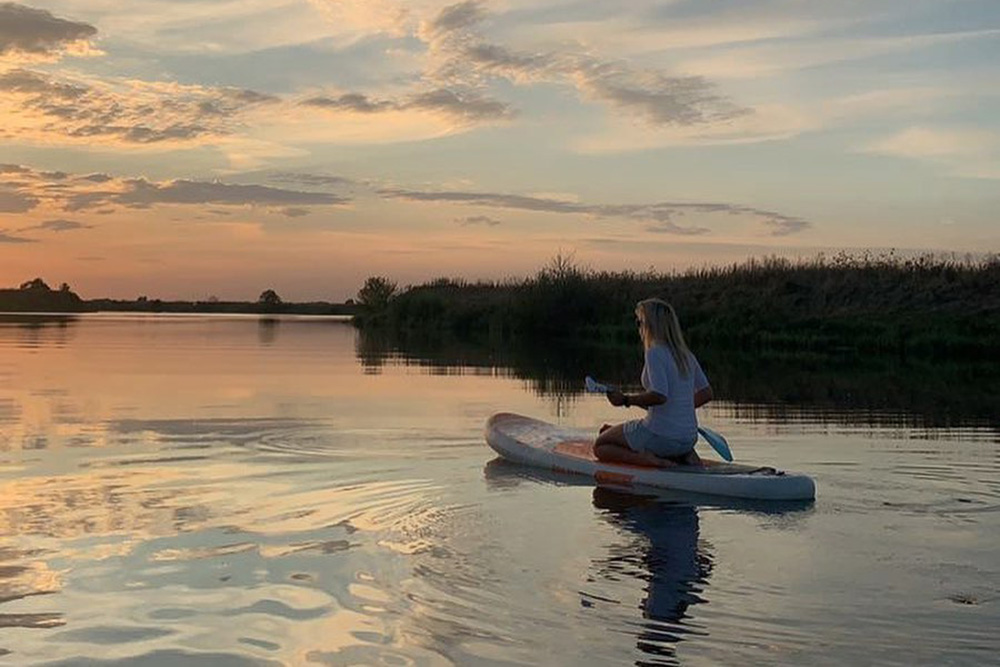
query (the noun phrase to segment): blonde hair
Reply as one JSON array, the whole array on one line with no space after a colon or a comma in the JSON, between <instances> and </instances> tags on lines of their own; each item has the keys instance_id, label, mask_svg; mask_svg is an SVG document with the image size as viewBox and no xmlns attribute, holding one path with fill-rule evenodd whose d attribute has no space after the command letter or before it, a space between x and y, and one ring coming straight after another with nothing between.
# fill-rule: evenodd
<instances>
[{"instance_id":1,"label":"blonde hair","mask_svg":"<svg viewBox=\"0 0 1000 667\"><path fill-rule=\"evenodd\" d=\"M691 365L690 361L691 353L685 341L675 310L669 303L657 298L651 298L640 301L636 306L635 313L641 324L640 331L646 350L656 344L663 344L667 346L671 353L682 377L687 377Z\"/></svg>"}]
</instances>

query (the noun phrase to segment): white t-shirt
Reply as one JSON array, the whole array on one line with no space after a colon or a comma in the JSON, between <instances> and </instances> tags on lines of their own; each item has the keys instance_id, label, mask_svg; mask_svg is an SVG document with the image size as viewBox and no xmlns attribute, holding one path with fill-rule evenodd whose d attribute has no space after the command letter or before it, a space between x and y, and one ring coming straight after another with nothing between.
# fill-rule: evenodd
<instances>
[{"instance_id":1,"label":"white t-shirt","mask_svg":"<svg viewBox=\"0 0 1000 667\"><path fill-rule=\"evenodd\" d=\"M667 402L649 407L643 422L652 432L664 437L684 442L697 440L697 421L694 404L694 393L708 387L709 383L695 356L691 354L689 371L687 377L682 377L668 347L658 343L645 351L645 363L641 377L642 386L648 391L654 391L666 397Z\"/></svg>"}]
</instances>

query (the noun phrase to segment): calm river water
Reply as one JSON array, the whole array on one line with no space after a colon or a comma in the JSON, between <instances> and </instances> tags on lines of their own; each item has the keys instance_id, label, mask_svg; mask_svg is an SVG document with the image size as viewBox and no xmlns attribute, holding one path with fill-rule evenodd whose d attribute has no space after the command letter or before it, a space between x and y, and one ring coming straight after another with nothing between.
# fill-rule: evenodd
<instances>
[{"instance_id":1,"label":"calm river water","mask_svg":"<svg viewBox=\"0 0 1000 667\"><path fill-rule=\"evenodd\" d=\"M537 473L498 461L483 440L483 422L495 411L512 411L588 428L626 415L597 397L540 389L539 382L499 365L450 365L388 350L374 356L348 323L304 318L90 315L77 318L5 318L0 331L0 663L16 665L442 665L979 664L997 660L1000 644L1000 433L989 414L993 385L974 418L923 417L900 408L853 407L830 396L811 406L721 399L705 409L701 420L727 435L738 459L806 471L818 481L817 502L798 506L768 506L678 495L640 496L595 487L584 480Z\"/></svg>"}]
</instances>

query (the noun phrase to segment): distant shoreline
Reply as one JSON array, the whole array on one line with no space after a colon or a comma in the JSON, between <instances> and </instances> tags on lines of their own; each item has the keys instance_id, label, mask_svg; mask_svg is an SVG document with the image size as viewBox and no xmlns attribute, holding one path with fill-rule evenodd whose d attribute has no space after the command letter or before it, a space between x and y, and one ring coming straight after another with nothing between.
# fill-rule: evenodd
<instances>
[{"instance_id":1,"label":"distant shoreline","mask_svg":"<svg viewBox=\"0 0 1000 667\"><path fill-rule=\"evenodd\" d=\"M166 301L155 299L142 302L130 300L93 299L83 302L88 312L182 313L225 314L265 314L324 315L340 315L353 316L357 311L357 307L351 304L320 301L312 302L284 302L272 304L253 302L218 301L212 302Z\"/></svg>"},{"instance_id":2,"label":"distant shoreline","mask_svg":"<svg viewBox=\"0 0 1000 667\"><path fill-rule=\"evenodd\" d=\"M0 289L0 313L63 313L68 314L94 312L173 313L258 314L337 315L354 316L358 308L352 303L338 303L322 301L302 302L284 302L279 300L250 302L240 301L193 301L150 299L123 300L103 298L84 300L68 288L52 290L42 283L38 286L15 289Z\"/></svg>"},{"instance_id":3,"label":"distant shoreline","mask_svg":"<svg viewBox=\"0 0 1000 667\"><path fill-rule=\"evenodd\" d=\"M712 267L676 273L594 271L574 264L572 257L559 256L528 279L472 283L443 278L399 291L389 279L374 276L368 282L393 288L371 303L359 297L361 309L354 321L361 329L386 332L399 339L450 337L507 344L541 339L634 345L638 341L632 311L638 300L656 296L673 303L691 342L697 347L739 348L748 352L763 350L883 353L944 358L995 358L1000 352L1000 256L972 262L931 256L904 259L890 254L875 256L865 254L857 257L843 254L794 262L779 258L753 259L726 267Z\"/></svg>"},{"instance_id":4,"label":"distant shoreline","mask_svg":"<svg viewBox=\"0 0 1000 667\"><path fill-rule=\"evenodd\" d=\"M187 316L206 316L263 319L273 319L285 317L300 319L330 320L348 322L353 320L354 315L299 313L293 312L271 313L249 312L163 312L118 310L118 311L91 310L83 311L8 311L0 310L0 322L64 320L69 320L84 316L114 315Z\"/></svg>"}]
</instances>

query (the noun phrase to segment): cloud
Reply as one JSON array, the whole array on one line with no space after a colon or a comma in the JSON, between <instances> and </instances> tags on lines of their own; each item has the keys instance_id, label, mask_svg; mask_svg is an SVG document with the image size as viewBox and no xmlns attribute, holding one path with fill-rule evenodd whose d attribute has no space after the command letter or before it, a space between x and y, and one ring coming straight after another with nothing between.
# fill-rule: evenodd
<instances>
[{"instance_id":1,"label":"cloud","mask_svg":"<svg viewBox=\"0 0 1000 667\"><path fill-rule=\"evenodd\" d=\"M1000 132L986 128L911 126L889 136L871 142L861 147L859 152L916 160L937 166L950 175L965 178L1000 180Z\"/></svg>"},{"instance_id":2,"label":"cloud","mask_svg":"<svg viewBox=\"0 0 1000 667\"><path fill-rule=\"evenodd\" d=\"M317 7L328 17L330 25L337 30L356 33L366 36L382 33L398 36L405 35L412 20L410 6L416 3L410 2L405 3L394 0L309 0L311 4Z\"/></svg>"},{"instance_id":3,"label":"cloud","mask_svg":"<svg viewBox=\"0 0 1000 667\"><path fill-rule=\"evenodd\" d=\"M97 29L86 23L72 21L55 17L48 11L10 2L0 3L0 60L54 60L66 52L81 55L92 52L88 41L97 34Z\"/></svg>"},{"instance_id":4,"label":"cloud","mask_svg":"<svg viewBox=\"0 0 1000 667\"><path fill-rule=\"evenodd\" d=\"M365 95L357 93L347 93L337 97L321 96L312 97L301 102L302 106L308 106L341 111L347 111L364 114L378 113L383 111L399 109L401 105L395 102L382 100L382 101L371 100Z\"/></svg>"},{"instance_id":5,"label":"cloud","mask_svg":"<svg viewBox=\"0 0 1000 667\"><path fill-rule=\"evenodd\" d=\"M462 226L480 225L491 226L496 226L501 224L500 220L483 215L479 215L475 216L470 216L462 218L457 218L455 221Z\"/></svg>"},{"instance_id":6,"label":"cloud","mask_svg":"<svg viewBox=\"0 0 1000 667\"><path fill-rule=\"evenodd\" d=\"M674 76L660 70L638 68L627 62L597 57L579 48L535 52L517 51L483 38L479 30L509 16L491 13L483 2L470 1L445 6L440 0L411 2L393 0L314 2L331 15L350 15L368 35L420 37L427 51L415 62L422 70L408 91L383 93L365 91L319 92L304 98L280 98L253 90L48 73L19 68L0 73L0 138L37 143L99 144L107 148L142 146L158 150L213 145L243 169L260 162L246 148L263 135L289 145L323 142L377 142L433 138L481 125L508 121L519 115L512 105L487 89L496 83L547 84L573 87L583 99L595 101L645 121L650 127L695 126L723 123L751 112L733 103L704 78ZM514 3L505 5L515 20L531 8ZM265 7L262 3L246 10L256 16ZM283 145L268 150L288 150Z\"/></svg>"},{"instance_id":7,"label":"cloud","mask_svg":"<svg viewBox=\"0 0 1000 667\"><path fill-rule=\"evenodd\" d=\"M476 0L469 0L444 7L437 16L423 27L422 32L430 38L468 28L480 22L487 14L481 3Z\"/></svg>"},{"instance_id":8,"label":"cloud","mask_svg":"<svg viewBox=\"0 0 1000 667\"><path fill-rule=\"evenodd\" d=\"M1000 148L1000 135L985 129L953 128L939 128L919 126L912 126L892 135L868 144L862 151L866 152L913 158L933 158L971 156L983 155Z\"/></svg>"},{"instance_id":9,"label":"cloud","mask_svg":"<svg viewBox=\"0 0 1000 667\"><path fill-rule=\"evenodd\" d=\"M0 165L0 212L25 212L41 205L61 210L103 212L109 205L143 209L159 205L228 206L253 206L272 207L294 217L302 206L334 206L348 203L350 199L333 193L304 191L253 184L235 184L216 181L199 181L183 179L157 182L141 178L102 178L97 180L69 175L57 179L52 172L42 172L18 165ZM51 220L35 228L62 231L78 228L75 222L68 220Z\"/></svg>"},{"instance_id":10,"label":"cloud","mask_svg":"<svg viewBox=\"0 0 1000 667\"><path fill-rule=\"evenodd\" d=\"M38 240L28 238L12 236L6 233L2 230L0 230L0 244L13 244L34 243Z\"/></svg>"},{"instance_id":11,"label":"cloud","mask_svg":"<svg viewBox=\"0 0 1000 667\"><path fill-rule=\"evenodd\" d=\"M78 177L79 179L93 182L98 183L103 183L114 179L109 175L101 173L94 173Z\"/></svg>"},{"instance_id":12,"label":"cloud","mask_svg":"<svg viewBox=\"0 0 1000 667\"><path fill-rule=\"evenodd\" d=\"M52 172L42 172L18 165L0 165L0 195L7 192L23 211L41 205L61 210L97 212L111 206L141 209L162 205L229 207L234 206L259 206L269 208L292 218L308 214L306 207L342 205L351 202L351 198L328 192L304 191L253 184L236 184L217 181L174 180L157 182L141 178L113 178L107 181L95 182L69 174L57 179ZM366 186L377 196L385 199L423 203L441 203L639 222L650 232L686 235L708 234L708 227L678 224L678 219L694 214L710 215L727 214L752 219L764 227L772 237L794 234L812 227L807 220L770 210L724 202L669 202L614 204L598 204L581 202L571 197L451 190L418 190L389 187ZM484 214L455 219L458 224L495 226L501 222ZM74 222L66 220L52 220L43 224L51 231L70 229ZM309 174L291 173L286 175L307 180ZM317 180L338 178L315 174ZM226 209L208 209L215 214Z\"/></svg>"},{"instance_id":13,"label":"cloud","mask_svg":"<svg viewBox=\"0 0 1000 667\"><path fill-rule=\"evenodd\" d=\"M773 103L756 105L753 113L724 121L686 126L658 127L642 126L617 118L608 118L606 127L594 134L573 140L573 148L584 153L605 153L654 149L671 146L734 145L785 140L807 133L872 119L891 117L896 123L900 118L936 115L953 106L955 101L964 97L960 90L944 87L919 86L885 89L822 99L804 104Z\"/></svg>"},{"instance_id":14,"label":"cloud","mask_svg":"<svg viewBox=\"0 0 1000 667\"><path fill-rule=\"evenodd\" d=\"M0 184L0 213L23 213L31 210L37 206L40 200L31 194L19 190L9 185ZM7 172L19 175L19 172ZM0 171L0 176L5 172Z\"/></svg>"},{"instance_id":15,"label":"cloud","mask_svg":"<svg viewBox=\"0 0 1000 667\"><path fill-rule=\"evenodd\" d=\"M360 93L347 93L335 97L327 96L315 96L302 101L301 105L335 111L340 111L366 115L398 111L414 110L436 112L451 119L466 123L475 123L509 119L516 115L510 106L473 90L460 90L444 88L437 88L413 94L402 100L374 99Z\"/></svg>"},{"instance_id":16,"label":"cloud","mask_svg":"<svg viewBox=\"0 0 1000 667\"><path fill-rule=\"evenodd\" d=\"M707 227L678 225L675 221L677 217L693 213L711 214L723 213L754 218L767 228L771 236L782 236L796 233L809 228L812 224L803 219L759 208L727 203L693 202L662 202L646 204L588 204L552 198L498 193L450 191L418 191L393 188L383 188L376 191L383 197L419 202L440 202L547 213L578 215L599 218L617 218L648 223L646 229L651 232L685 235L699 235L711 232Z\"/></svg>"},{"instance_id":17,"label":"cloud","mask_svg":"<svg viewBox=\"0 0 1000 667\"><path fill-rule=\"evenodd\" d=\"M76 221L63 219L53 219L44 221L38 224L22 228L17 231L21 232L38 230L43 231L61 232L82 229L89 229L93 227Z\"/></svg>"},{"instance_id":18,"label":"cloud","mask_svg":"<svg viewBox=\"0 0 1000 667\"><path fill-rule=\"evenodd\" d=\"M474 29L486 15L479 2L469 1L445 8L435 19L424 25L420 36L429 43L431 53L440 61L432 75L442 81L482 85L482 77L498 77L518 84L549 83L572 85L582 97L604 103L641 119L654 126L691 125L727 121L753 112L738 105L717 91L713 83L700 76L675 76L659 70L635 67L628 62L599 58L582 51L555 51L521 52L484 40Z\"/></svg>"},{"instance_id":19,"label":"cloud","mask_svg":"<svg viewBox=\"0 0 1000 667\"><path fill-rule=\"evenodd\" d=\"M269 180L277 182L297 183L314 187L334 187L347 186L355 183L352 179L339 176L320 174L314 174L302 172L278 172L268 175Z\"/></svg>"},{"instance_id":20,"label":"cloud","mask_svg":"<svg viewBox=\"0 0 1000 667\"><path fill-rule=\"evenodd\" d=\"M436 111L460 120L471 122L507 119L515 115L509 105L484 96L474 91L460 91L442 88L416 94L407 105L407 108Z\"/></svg>"},{"instance_id":21,"label":"cloud","mask_svg":"<svg viewBox=\"0 0 1000 667\"><path fill-rule=\"evenodd\" d=\"M124 181L125 190L108 198L107 202L137 208L143 208L158 204L258 205L267 206L294 204L331 205L346 203L349 199L333 194L290 190L259 185L243 185L204 181L178 180L161 183L151 182L144 179L132 179Z\"/></svg>"},{"instance_id":22,"label":"cloud","mask_svg":"<svg viewBox=\"0 0 1000 667\"><path fill-rule=\"evenodd\" d=\"M715 92L714 85L702 77L684 77L668 76L656 71L637 71L625 65L596 61L582 61L572 73L578 88L584 95L610 104L620 109L633 112L653 125L676 125L687 126L731 120L740 116L752 114L752 110L738 106L727 98Z\"/></svg>"},{"instance_id":23,"label":"cloud","mask_svg":"<svg viewBox=\"0 0 1000 667\"><path fill-rule=\"evenodd\" d=\"M807 68L816 68L832 64L887 56L978 39L995 39L1000 33L1000 29L979 30L896 36L878 36L816 39L810 36L799 40L783 40L772 43L738 44L707 55L693 57L680 63L683 70L722 79L764 78Z\"/></svg>"},{"instance_id":24,"label":"cloud","mask_svg":"<svg viewBox=\"0 0 1000 667\"><path fill-rule=\"evenodd\" d=\"M277 102L275 97L254 91L236 88L215 88L162 82L58 80L46 74L26 69L14 69L0 73L0 110L4 115L3 131L19 140L32 139L50 143L54 137L87 142L98 140L129 144L174 144L224 136L237 130L244 115L255 108Z\"/></svg>"},{"instance_id":25,"label":"cloud","mask_svg":"<svg viewBox=\"0 0 1000 667\"><path fill-rule=\"evenodd\" d=\"M765 216L761 223L772 229L771 236L788 236L808 229L811 225L809 222L801 218L783 215L770 212L761 211L758 214Z\"/></svg>"}]
</instances>

